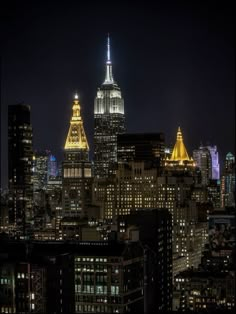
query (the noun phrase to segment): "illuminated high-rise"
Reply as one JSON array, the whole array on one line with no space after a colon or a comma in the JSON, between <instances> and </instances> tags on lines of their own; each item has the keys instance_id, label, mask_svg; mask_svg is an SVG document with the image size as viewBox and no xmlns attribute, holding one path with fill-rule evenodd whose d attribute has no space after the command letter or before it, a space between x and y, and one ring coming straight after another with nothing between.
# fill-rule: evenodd
<instances>
[{"instance_id":1,"label":"illuminated high-rise","mask_svg":"<svg viewBox=\"0 0 236 314\"><path fill-rule=\"evenodd\" d=\"M48 165L47 170L48 168L47 175L47 176L48 181L51 177L54 178L58 176L58 166L57 161L55 156L51 154L48 159Z\"/></svg>"},{"instance_id":2,"label":"illuminated high-rise","mask_svg":"<svg viewBox=\"0 0 236 314\"><path fill-rule=\"evenodd\" d=\"M101 87L98 88L97 95L95 99L94 110L94 173L95 177L107 177L114 172L114 164L117 160L117 134L121 134L125 132L124 100L123 100L120 89L115 81L114 82L112 71L112 64L110 56L110 41L108 36L107 43L107 49L106 72L105 79Z\"/></svg>"},{"instance_id":3,"label":"illuminated high-rise","mask_svg":"<svg viewBox=\"0 0 236 314\"><path fill-rule=\"evenodd\" d=\"M32 147L32 129L30 119L30 106L22 104L12 105L8 107L8 168L9 190L9 221L10 223L19 227L24 227L25 223L32 217L32 158L33 154Z\"/></svg>"},{"instance_id":4,"label":"illuminated high-rise","mask_svg":"<svg viewBox=\"0 0 236 314\"><path fill-rule=\"evenodd\" d=\"M91 186L91 164L89 161L89 147L84 129L80 109L81 111L78 95L75 95L72 109L73 113L70 121L70 125L64 149L64 157L62 179L62 184L63 188L62 195L62 207L66 216L83 216L86 204L90 200Z\"/></svg>"},{"instance_id":5,"label":"illuminated high-rise","mask_svg":"<svg viewBox=\"0 0 236 314\"><path fill-rule=\"evenodd\" d=\"M200 169L202 178L202 184L204 185L208 185L210 180L219 180L220 176L219 158L217 148L216 146L200 146L199 149L193 151L193 158L195 162L197 167Z\"/></svg>"},{"instance_id":6,"label":"illuminated high-rise","mask_svg":"<svg viewBox=\"0 0 236 314\"><path fill-rule=\"evenodd\" d=\"M221 205L224 209L225 205L227 207L234 207L235 205L235 157L230 151L226 156L224 168L223 173L221 179Z\"/></svg>"},{"instance_id":7,"label":"illuminated high-rise","mask_svg":"<svg viewBox=\"0 0 236 314\"><path fill-rule=\"evenodd\" d=\"M47 151L42 151L44 152L35 152L33 158L33 187L34 191L39 190L46 189L47 179L47 171L48 155Z\"/></svg>"},{"instance_id":8,"label":"illuminated high-rise","mask_svg":"<svg viewBox=\"0 0 236 314\"><path fill-rule=\"evenodd\" d=\"M210 153L211 157L211 179L215 180L219 180L220 178L220 170L219 159L219 155L217 150L217 146L215 145L213 146L207 146L208 149Z\"/></svg>"},{"instance_id":9,"label":"illuminated high-rise","mask_svg":"<svg viewBox=\"0 0 236 314\"><path fill-rule=\"evenodd\" d=\"M171 157L166 159L164 172L157 179L158 198L157 205L158 208L168 208L172 216L173 236L172 240L173 246L173 275L176 275L179 271L192 266L197 267L201 260L202 253L206 239L206 230L207 226L206 221L200 222L198 218L198 211L196 201L195 191L199 181L198 173L193 160L188 154L187 150L184 144L183 136L180 128L178 128L176 142L172 152Z\"/></svg>"}]
</instances>

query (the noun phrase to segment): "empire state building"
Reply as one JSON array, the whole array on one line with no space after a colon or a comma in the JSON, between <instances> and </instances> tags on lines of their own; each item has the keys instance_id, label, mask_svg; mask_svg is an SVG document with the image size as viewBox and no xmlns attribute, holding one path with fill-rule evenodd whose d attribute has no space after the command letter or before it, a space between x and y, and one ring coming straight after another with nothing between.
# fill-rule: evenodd
<instances>
[{"instance_id":1,"label":"empire state building","mask_svg":"<svg viewBox=\"0 0 236 314\"><path fill-rule=\"evenodd\" d=\"M100 88L98 88L94 106L94 173L95 177L107 177L114 172L114 165L117 160L117 134L121 134L125 132L124 100L123 100L120 89L115 81L114 82L112 71L112 64L110 56L110 40L108 36L107 41L107 51L106 70L105 79Z\"/></svg>"}]
</instances>

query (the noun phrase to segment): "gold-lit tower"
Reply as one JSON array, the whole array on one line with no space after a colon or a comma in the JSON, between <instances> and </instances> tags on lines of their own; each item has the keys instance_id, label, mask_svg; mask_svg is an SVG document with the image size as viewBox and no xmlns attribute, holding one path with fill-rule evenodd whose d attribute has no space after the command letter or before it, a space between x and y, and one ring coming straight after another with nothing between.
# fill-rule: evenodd
<instances>
[{"instance_id":1,"label":"gold-lit tower","mask_svg":"<svg viewBox=\"0 0 236 314\"><path fill-rule=\"evenodd\" d=\"M89 161L89 147L83 125L83 121L81 115L81 109L77 93L74 98L72 110L73 111L72 116L70 121L70 125L64 148L63 177L63 208L65 216L83 216L85 212L86 203L89 203L91 191L91 164Z\"/></svg>"},{"instance_id":2,"label":"gold-lit tower","mask_svg":"<svg viewBox=\"0 0 236 314\"><path fill-rule=\"evenodd\" d=\"M206 222L202 222L198 221L197 203L199 200L198 196L203 195L204 191L199 185L199 175L193 159L189 155L185 146L183 137L180 126L177 131L177 138L171 156L165 160L165 165L163 173L158 179L158 208L168 208L172 216L172 241L173 263L173 276L176 276L179 272L191 267L197 267L201 260L202 251L203 251L206 240L206 230L207 226Z\"/></svg>"},{"instance_id":3,"label":"gold-lit tower","mask_svg":"<svg viewBox=\"0 0 236 314\"><path fill-rule=\"evenodd\" d=\"M73 112L72 117L70 122L70 126L65 145L64 149L68 151L76 149L77 150L85 151L89 152L89 148L86 136L83 125L83 121L81 115L81 109L77 93L74 98L73 106L72 108Z\"/></svg>"},{"instance_id":4,"label":"gold-lit tower","mask_svg":"<svg viewBox=\"0 0 236 314\"><path fill-rule=\"evenodd\" d=\"M167 158L166 161L166 166L168 165L172 166L176 165L193 166L194 166L194 162L192 158L189 158L186 148L184 144L182 133L180 127L178 127L177 136L176 142L171 155L170 159Z\"/></svg>"}]
</instances>

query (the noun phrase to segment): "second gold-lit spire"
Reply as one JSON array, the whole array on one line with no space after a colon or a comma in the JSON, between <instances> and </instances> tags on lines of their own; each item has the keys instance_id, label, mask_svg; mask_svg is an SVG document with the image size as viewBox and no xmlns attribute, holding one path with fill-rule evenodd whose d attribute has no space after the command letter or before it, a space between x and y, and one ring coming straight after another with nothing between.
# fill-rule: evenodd
<instances>
[{"instance_id":1,"label":"second gold-lit spire","mask_svg":"<svg viewBox=\"0 0 236 314\"><path fill-rule=\"evenodd\" d=\"M170 160L173 161L190 161L190 159L187 152L185 145L184 145L182 133L180 128L179 126L177 133L177 138L176 143L173 150Z\"/></svg>"}]
</instances>

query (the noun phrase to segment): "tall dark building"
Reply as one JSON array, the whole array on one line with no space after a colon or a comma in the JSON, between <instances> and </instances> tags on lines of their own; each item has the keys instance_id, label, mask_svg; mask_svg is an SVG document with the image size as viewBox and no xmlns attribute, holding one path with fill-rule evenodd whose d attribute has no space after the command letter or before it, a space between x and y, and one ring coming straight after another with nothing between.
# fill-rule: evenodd
<instances>
[{"instance_id":1,"label":"tall dark building","mask_svg":"<svg viewBox=\"0 0 236 314\"><path fill-rule=\"evenodd\" d=\"M73 113L71 118L70 125L64 149L65 155L63 165L62 186L63 184L62 197L62 204L64 212L66 216L77 216L83 215L86 204L90 199L91 185L91 164L89 161L89 148L84 128L80 110L81 110L77 94L75 97L73 104Z\"/></svg>"},{"instance_id":2,"label":"tall dark building","mask_svg":"<svg viewBox=\"0 0 236 314\"><path fill-rule=\"evenodd\" d=\"M139 134L119 134L117 137L117 156L118 162L141 161L159 162L159 165L164 158L165 153L164 150L164 133L141 133Z\"/></svg>"},{"instance_id":3,"label":"tall dark building","mask_svg":"<svg viewBox=\"0 0 236 314\"><path fill-rule=\"evenodd\" d=\"M125 131L125 126L124 103L121 93L121 91L116 82L114 81L112 73L112 63L110 57L110 47L109 38L108 36L106 70L105 80L100 88L98 88L97 95L95 99L94 112L94 173L95 177L106 177L113 173L113 168L114 164L117 160L117 134L124 133Z\"/></svg>"},{"instance_id":4,"label":"tall dark building","mask_svg":"<svg viewBox=\"0 0 236 314\"><path fill-rule=\"evenodd\" d=\"M130 238L136 231L136 226L138 229L140 243L141 242L144 249L144 312L149 314L170 311L172 307L172 228L171 215L167 209L145 209L141 210L133 211L130 215L118 216L118 225L119 231L124 233L124 241L126 237Z\"/></svg>"},{"instance_id":5,"label":"tall dark building","mask_svg":"<svg viewBox=\"0 0 236 314\"><path fill-rule=\"evenodd\" d=\"M30 121L30 106L22 104L12 105L8 107L8 167L9 189L9 223L15 225L22 226L31 218L32 212L32 158L33 154L32 147L32 129Z\"/></svg>"}]
</instances>

